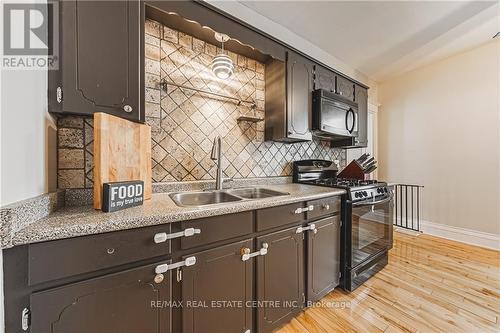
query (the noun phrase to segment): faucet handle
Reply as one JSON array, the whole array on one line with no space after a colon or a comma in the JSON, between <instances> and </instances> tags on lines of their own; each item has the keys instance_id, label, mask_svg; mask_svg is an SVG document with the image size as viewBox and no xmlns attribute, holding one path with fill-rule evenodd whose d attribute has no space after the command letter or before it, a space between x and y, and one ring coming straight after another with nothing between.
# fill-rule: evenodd
<instances>
[{"instance_id":1,"label":"faucet handle","mask_svg":"<svg viewBox=\"0 0 500 333\"><path fill-rule=\"evenodd\" d=\"M218 137L215 137L213 143L211 153L211 159L213 160L217 160L218 158L218 145L217 143Z\"/></svg>"}]
</instances>

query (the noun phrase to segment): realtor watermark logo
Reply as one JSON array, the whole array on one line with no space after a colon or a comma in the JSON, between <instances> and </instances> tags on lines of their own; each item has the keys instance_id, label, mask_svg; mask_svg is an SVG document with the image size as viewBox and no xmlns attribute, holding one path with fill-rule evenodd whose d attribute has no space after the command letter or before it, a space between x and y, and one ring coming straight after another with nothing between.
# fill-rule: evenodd
<instances>
[{"instance_id":1,"label":"realtor watermark logo","mask_svg":"<svg viewBox=\"0 0 500 333\"><path fill-rule=\"evenodd\" d=\"M59 7L57 2L48 1L47 3L27 3L13 2L9 3L3 2L3 42L2 69L30 70L45 69L53 70L58 69L59 63L58 33L59 29L58 14Z\"/></svg>"}]
</instances>

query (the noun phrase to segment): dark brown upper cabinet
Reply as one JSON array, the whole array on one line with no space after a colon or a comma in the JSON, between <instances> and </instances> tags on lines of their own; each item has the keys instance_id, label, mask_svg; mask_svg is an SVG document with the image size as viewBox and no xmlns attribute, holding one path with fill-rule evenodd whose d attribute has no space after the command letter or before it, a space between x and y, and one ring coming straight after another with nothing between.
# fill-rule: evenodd
<instances>
[{"instance_id":1,"label":"dark brown upper cabinet","mask_svg":"<svg viewBox=\"0 0 500 333\"><path fill-rule=\"evenodd\" d=\"M143 64L143 33L144 15L143 4L138 1L81 1L60 1L59 32L59 41L60 57L59 70L49 74L49 110L55 113L68 114L91 115L95 112L104 112L135 121L144 122L143 93Z\"/></svg>"},{"instance_id":2,"label":"dark brown upper cabinet","mask_svg":"<svg viewBox=\"0 0 500 333\"><path fill-rule=\"evenodd\" d=\"M312 62L296 53L288 51L286 63L274 59L266 64L266 99L266 115L265 132L266 140L289 142L308 141L312 139L312 135L310 131L312 115L311 116L312 102L313 76L313 64Z\"/></svg>"},{"instance_id":3,"label":"dark brown upper cabinet","mask_svg":"<svg viewBox=\"0 0 500 333\"><path fill-rule=\"evenodd\" d=\"M354 101L354 84L355 83L350 80L339 75L337 76L336 85L336 93L350 100Z\"/></svg>"},{"instance_id":4,"label":"dark brown upper cabinet","mask_svg":"<svg viewBox=\"0 0 500 333\"><path fill-rule=\"evenodd\" d=\"M250 239L190 255L196 257L196 265L182 268L182 299L185 305L190 304L205 304L209 307L185 306L182 310L182 333L209 333L253 331L253 312L252 307L247 305L253 301L253 283L254 267L252 259L242 261L242 251L253 252L253 243Z\"/></svg>"},{"instance_id":5,"label":"dark brown upper cabinet","mask_svg":"<svg viewBox=\"0 0 500 333\"><path fill-rule=\"evenodd\" d=\"M367 147L368 143L368 93L367 89L358 85L355 85L355 101L358 105L358 136L355 141L357 147Z\"/></svg>"},{"instance_id":6,"label":"dark brown upper cabinet","mask_svg":"<svg viewBox=\"0 0 500 333\"><path fill-rule=\"evenodd\" d=\"M258 307L257 312L257 331L261 333L267 333L287 322L298 312L303 308L305 299L304 288L304 257L303 252L304 234L296 232L297 228L295 227L257 238L257 248L267 247L267 254L257 258L257 301L270 305ZM282 306L278 307L272 307L273 302L280 302Z\"/></svg>"},{"instance_id":7,"label":"dark brown upper cabinet","mask_svg":"<svg viewBox=\"0 0 500 333\"><path fill-rule=\"evenodd\" d=\"M340 261L339 263L340 253L340 217L338 215L314 222L315 227L314 231L309 230L307 234L307 254L308 258L307 263L307 297L308 301L315 302L319 300L339 285Z\"/></svg>"},{"instance_id":8,"label":"dark brown upper cabinet","mask_svg":"<svg viewBox=\"0 0 500 333\"><path fill-rule=\"evenodd\" d=\"M162 281L155 279L155 265L149 265L133 269L43 291L32 294L30 300L31 323L30 332L77 333L132 332L171 333L171 307L161 305L171 301L171 272L165 273Z\"/></svg>"},{"instance_id":9,"label":"dark brown upper cabinet","mask_svg":"<svg viewBox=\"0 0 500 333\"><path fill-rule=\"evenodd\" d=\"M335 92L336 88L336 79L337 75L333 72L319 65L315 65L314 74L314 90L321 89L326 90L330 92Z\"/></svg>"}]
</instances>

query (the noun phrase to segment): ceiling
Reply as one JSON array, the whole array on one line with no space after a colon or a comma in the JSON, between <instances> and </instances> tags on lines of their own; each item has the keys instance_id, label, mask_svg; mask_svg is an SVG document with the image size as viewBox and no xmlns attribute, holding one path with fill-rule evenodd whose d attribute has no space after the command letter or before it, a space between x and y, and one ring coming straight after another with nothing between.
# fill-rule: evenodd
<instances>
[{"instance_id":1,"label":"ceiling","mask_svg":"<svg viewBox=\"0 0 500 333\"><path fill-rule=\"evenodd\" d=\"M245 6L283 26L341 60L353 68L378 81L382 81L403 72L489 41L500 29L500 4L496 1L239 1Z\"/></svg>"}]
</instances>

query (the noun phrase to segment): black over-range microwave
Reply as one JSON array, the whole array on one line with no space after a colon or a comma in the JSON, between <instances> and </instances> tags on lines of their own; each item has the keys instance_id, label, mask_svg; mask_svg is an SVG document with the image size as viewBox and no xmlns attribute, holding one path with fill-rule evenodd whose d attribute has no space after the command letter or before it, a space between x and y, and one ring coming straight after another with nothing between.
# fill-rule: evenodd
<instances>
[{"instance_id":1,"label":"black over-range microwave","mask_svg":"<svg viewBox=\"0 0 500 333\"><path fill-rule=\"evenodd\" d=\"M358 136L358 104L344 97L325 90L318 89L313 92L313 108L312 121L313 135L319 138L337 140L343 138L353 138Z\"/></svg>"}]
</instances>

